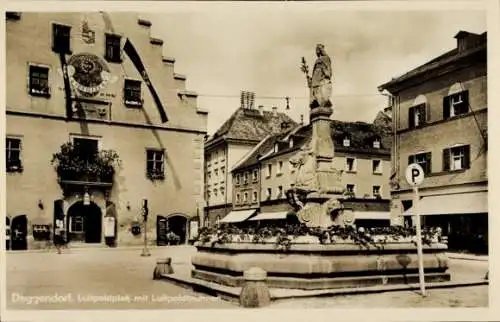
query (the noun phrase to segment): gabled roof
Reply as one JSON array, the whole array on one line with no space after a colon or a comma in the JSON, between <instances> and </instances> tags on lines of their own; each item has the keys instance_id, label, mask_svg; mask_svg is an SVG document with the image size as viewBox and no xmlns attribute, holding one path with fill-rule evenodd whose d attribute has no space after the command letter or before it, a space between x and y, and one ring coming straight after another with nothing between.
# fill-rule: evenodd
<instances>
[{"instance_id":1,"label":"gabled roof","mask_svg":"<svg viewBox=\"0 0 500 322\"><path fill-rule=\"evenodd\" d=\"M272 111L262 111L262 115L258 109L248 109L238 108L222 126L218 129L214 135L207 140L206 144L209 144L213 141L219 138L228 139L254 141L258 142L262 140L268 135L276 134L282 132L282 123L287 123L291 126L295 126L298 124L287 115L281 112L277 112L275 116Z\"/></svg>"}]
</instances>

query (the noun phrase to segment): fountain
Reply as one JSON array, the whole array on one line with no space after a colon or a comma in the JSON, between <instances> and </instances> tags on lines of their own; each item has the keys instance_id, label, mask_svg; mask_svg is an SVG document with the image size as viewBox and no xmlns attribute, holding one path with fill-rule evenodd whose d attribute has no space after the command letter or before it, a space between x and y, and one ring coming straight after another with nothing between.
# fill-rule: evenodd
<instances>
[{"instance_id":1,"label":"fountain","mask_svg":"<svg viewBox=\"0 0 500 322\"><path fill-rule=\"evenodd\" d=\"M312 140L291 163L298 168L296 182L293 189L287 191L287 198L295 208L301 227L281 227L257 231L218 227L215 231L207 229L201 231L200 240L195 244L197 251L192 260L191 279L229 287L242 287L245 281L244 272L257 268L267 273L267 286L272 289L320 290L382 286L389 284L418 283L418 261L414 235L401 226L370 231L353 227L354 217L353 210L344 206L344 190L341 185L342 171L333 167L334 147L331 135L331 116L333 112L331 97L331 84L332 70L330 60L322 44L315 48L317 56L311 77L303 57L301 70L305 73L310 91L310 121L312 128ZM426 282L449 282L448 260L445 254L447 246L439 241L439 236L430 231L425 234L427 241L423 248L423 259Z\"/></svg>"}]
</instances>

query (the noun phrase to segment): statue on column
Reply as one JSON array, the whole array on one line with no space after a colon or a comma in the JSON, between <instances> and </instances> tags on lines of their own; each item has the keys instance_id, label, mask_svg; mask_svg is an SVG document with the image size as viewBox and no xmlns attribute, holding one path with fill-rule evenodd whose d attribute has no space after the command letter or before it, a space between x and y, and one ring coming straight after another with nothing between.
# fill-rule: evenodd
<instances>
[{"instance_id":1,"label":"statue on column","mask_svg":"<svg viewBox=\"0 0 500 322\"><path fill-rule=\"evenodd\" d=\"M330 98L332 93L332 71L331 60L325 50L324 45L318 44L316 47L316 52L317 58L311 76L309 76L309 69L303 56L301 69L305 74L307 79L307 83L310 90L310 108L323 107L331 107L332 105Z\"/></svg>"}]
</instances>

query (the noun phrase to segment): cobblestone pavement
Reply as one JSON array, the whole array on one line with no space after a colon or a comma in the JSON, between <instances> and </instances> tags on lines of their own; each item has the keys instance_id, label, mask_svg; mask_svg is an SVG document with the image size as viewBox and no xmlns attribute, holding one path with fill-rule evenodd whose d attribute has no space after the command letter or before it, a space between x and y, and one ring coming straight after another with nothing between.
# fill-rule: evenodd
<instances>
[{"instance_id":1,"label":"cobblestone pavement","mask_svg":"<svg viewBox=\"0 0 500 322\"><path fill-rule=\"evenodd\" d=\"M7 309L28 309L33 310L48 309L123 309L208 308L234 308L233 304L168 283L152 280L153 272L157 257L185 258L194 250L188 247L163 247L151 249L151 257L140 257L141 249L114 250L84 249L70 249L59 255L53 251L49 252L13 252L7 254ZM59 295L59 298L51 297L52 303L28 303L37 299L28 296L48 296ZM103 296L105 295L113 296L106 298L91 298L87 296Z\"/></svg>"},{"instance_id":2,"label":"cobblestone pavement","mask_svg":"<svg viewBox=\"0 0 500 322\"><path fill-rule=\"evenodd\" d=\"M59 255L54 252L20 252L7 254L7 309L152 309L181 308L237 308L237 304L223 301L217 298L198 293L167 282L153 280L152 275L157 257L172 257L172 261L175 266L190 269L190 257L195 251L194 247L179 246L155 248L151 250L152 257L140 257L141 249L70 249ZM372 294L325 297L285 300L272 303L270 308L328 308L361 307L373 308L412 307L484 307L488 305L488 286L476 286L445 289L429 289L427 298L422 298L417 291L403 291ZM488 262L452 259L450 264L453 281L476 281L482 279L488 268ZM57 295L61 296L52 303L28 303L32 296ZM104 296L112 296L107 298L91 298L85 296Z\"/></svg>"}]
</instances>

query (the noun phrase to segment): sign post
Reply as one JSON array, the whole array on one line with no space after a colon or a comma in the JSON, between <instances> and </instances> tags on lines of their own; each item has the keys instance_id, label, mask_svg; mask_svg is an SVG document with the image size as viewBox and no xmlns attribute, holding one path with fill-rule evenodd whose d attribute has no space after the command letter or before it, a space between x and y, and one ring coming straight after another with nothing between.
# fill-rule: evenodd
<instances>
[{"instance_id":1,"label":"sign post","mask_svg":"<svg viewBox=\"0 0 500 322\"><path fill-rule=\"evenodd\" d=\"M421 220L418 206L420 201L419 194L418 186L423 182L424 178L424 170L419 164L413 163L408 166L406 170L406 179L409 185L413 187L414 194L413 213L416 219L416 231L417 247L418 259L419 281L420 285L421 295L425 297L426 296L425 287L425 282L423 262L422 238L421 235Z\"/></svg>"}]
</instances>

